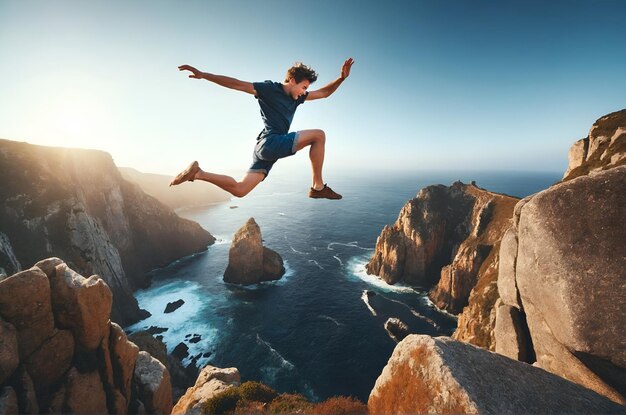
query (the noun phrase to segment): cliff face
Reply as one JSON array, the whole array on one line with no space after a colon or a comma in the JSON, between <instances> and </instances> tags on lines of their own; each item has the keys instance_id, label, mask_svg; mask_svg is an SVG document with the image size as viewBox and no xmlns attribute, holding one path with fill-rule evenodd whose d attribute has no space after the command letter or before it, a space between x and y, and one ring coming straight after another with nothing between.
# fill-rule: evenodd
<instances>
[{"instance_id":1,"label":"cliff face","mask_svg":"<svg viewBox=\"0 0 626 415\"><path fill-rule=\"evenodd\" d=\"M169 374L166 368L148 353L139 351L138 347L128 340L123 330L109 319L113 295L104 281L96 275L86 278L76 273L58 258L50 258L39 262L32 268L15 274L0 281L0 392L0 407L3 413L99 413L138 413L142 407L147 413L169 414L172 407L172 393Z\"/></svg>"},{"instance_id":2,"label":"cliff face","mask_svg":"<svg viewBox=\"0 0 626 415\"><path fill-rule=\"evenodd\" d=\"M430 186L420 191L416 198L408 202L403 208L395 225L385 227L377 241L375 253L367 266L368 273L378 275L391 284L400 281L430 287L433 282L437 283L428 296L439 307L453 313L459 313L467 303L472 289L480 280L484 286L495 285L494 263L496 263L499 243L517 199L508 196L492 193L477 187L456 182L451 186Z\"/></svg>"},{"instance_id":3,"label":"cliff face","mask_svg":"<svg viewBox=\"0 0 626 415\"><path fill-rule=\"evenodd\" d=\"M63 257L72 268L85 275L99 274L114 292L112 318L123 326L142 317L131 290L147 285L146 272L176 259L204 249L215 239L196 223L179 218L173 211L122 178L109 154L98 151L44 147L4 140L0 140L0 226L0 267L8 274L19 271L22 264L32 264L42 257L55 256Z\"/></svg>"}]
</instances>

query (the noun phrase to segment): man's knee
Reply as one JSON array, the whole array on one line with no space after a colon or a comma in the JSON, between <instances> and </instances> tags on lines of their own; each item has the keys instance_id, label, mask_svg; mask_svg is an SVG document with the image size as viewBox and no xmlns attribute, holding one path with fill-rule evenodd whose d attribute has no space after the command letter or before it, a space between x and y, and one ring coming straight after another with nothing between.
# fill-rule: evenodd
<instances>
[{"instance_id":1,"label":"man's knee","mask_svg":"<svg viewBox=\"0 0 626 415\"><path fill-rule=\"evenodd\" d=\"M323 143L326 141L326 135L324 131L320 129L316 129L318 130L315 130L316 134L316 141Z\"/></svg>"}]
</instances>

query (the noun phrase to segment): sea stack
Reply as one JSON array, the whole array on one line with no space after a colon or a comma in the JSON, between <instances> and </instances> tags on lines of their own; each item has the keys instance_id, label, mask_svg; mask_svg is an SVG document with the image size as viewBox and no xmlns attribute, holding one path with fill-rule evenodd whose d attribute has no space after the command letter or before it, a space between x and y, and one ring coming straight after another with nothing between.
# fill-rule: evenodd
<instances>
[{"instance_id":1,"label":"sea stack","mask_svg":"<svg viewBox=\"0 0 626 415\"><path fill-rule=\"evenodd\" d=\"M278 253L270 249L263 246L261 232L259 227L254 218L250 218L243 227L242 227L235 233L229 253L229 263L224 275L224 282L246 285L256 284L265 281L279 280L284 274L285 270L282 259Z\"/></svg>"}]
</instances>

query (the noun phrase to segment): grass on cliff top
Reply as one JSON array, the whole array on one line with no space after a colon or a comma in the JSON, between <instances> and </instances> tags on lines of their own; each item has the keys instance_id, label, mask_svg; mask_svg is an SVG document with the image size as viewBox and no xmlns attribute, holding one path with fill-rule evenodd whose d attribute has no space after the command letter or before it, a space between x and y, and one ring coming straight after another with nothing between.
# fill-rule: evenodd
<instances>
[{"instance_id":1,"label":"grass on cliff top","mask_svg":"<svg viewBox=\"0 0 626 415\"><path fill-rule=\"evenodd\" d=\"M201 411L206 414L326 414L330 415L339 414L368 414L367 405L351 397L334 397L317 404L308 402L304 396L297 394L279 394L269 387L258 382L245 382L239 386L231 388L216 395L205 402Z\"/></svg>"}]
</instances>

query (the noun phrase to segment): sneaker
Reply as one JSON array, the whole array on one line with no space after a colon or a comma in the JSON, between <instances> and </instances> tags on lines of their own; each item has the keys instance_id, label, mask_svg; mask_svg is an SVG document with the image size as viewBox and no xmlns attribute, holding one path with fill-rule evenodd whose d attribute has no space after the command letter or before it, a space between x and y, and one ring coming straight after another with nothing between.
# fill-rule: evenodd
<instances>
[{"instance_id":1,"label":"sneaker","mask_svg":"<svg viewBox=\"0 0 626 415\"><path fill-rule=\"evenodd\" d=\"M342 198L343 197L339 194L335 192L329 187L325 184L324 185L323 189L319 190L315 190L314 188L311 188L309 192L309 197L312 198L318 198L333 199L337 200Z\"/></svg>"},{"instance_id":2,"label":"sneaker","mask_svg":"<svg viewBox=\"0 0 626 415\"><path fill-rule=\"evenodd\" d=\"M188 181L193 182L196 174L200 169L197 161L194 161L183 171L176 176L170 183L169 186L173 186Z\"/></svg>"}]
</instances>

